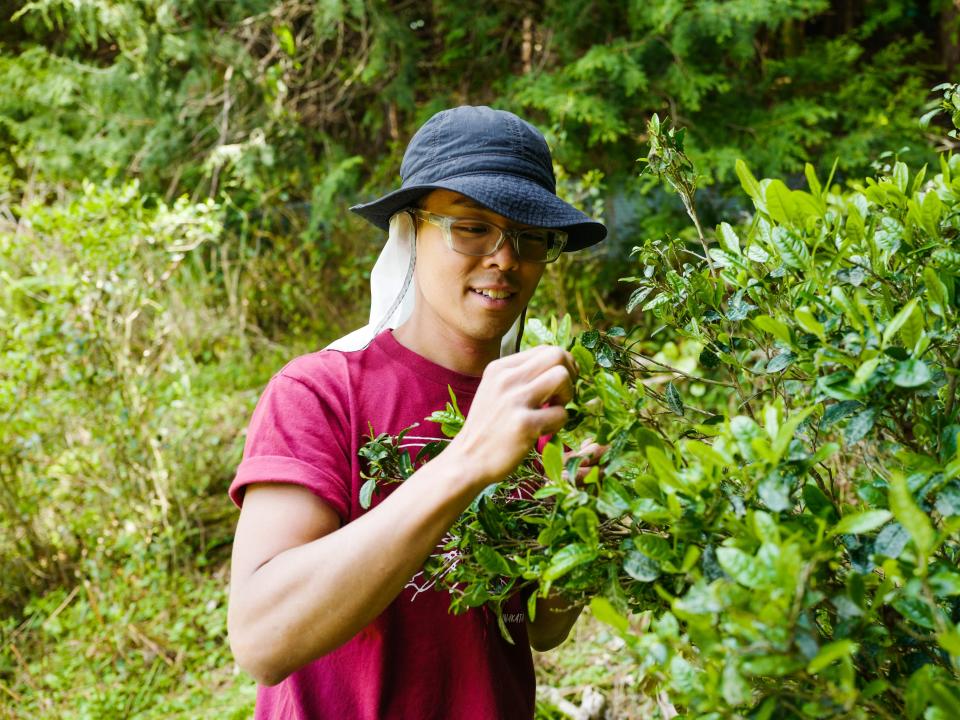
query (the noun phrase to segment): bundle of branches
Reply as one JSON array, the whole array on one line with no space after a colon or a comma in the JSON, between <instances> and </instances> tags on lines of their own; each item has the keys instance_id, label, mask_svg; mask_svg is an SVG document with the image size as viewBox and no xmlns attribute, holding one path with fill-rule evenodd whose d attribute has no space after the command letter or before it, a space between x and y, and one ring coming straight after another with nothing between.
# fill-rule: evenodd
<instances>
[{"instance_id":1,"label":"bundle of branches","mask_svg":"<svg viewBox=\"0 0 960 720\"><path fill-rule=\"evenodd\" d=\"M436 588L451 593L451 611L458 612L488 603L497 608L518 592L524 593L531 617L535 617L537 598L556 593L574 604L584 603L597 594L615 593L626 606L652 600L641 589L661 575L657 557L664 561L670 550L667 541L656 529L632 516L636 504L632 487L638 478L628 454L641 446L636 442L657 427L656 418L642 410L644 395L668 404L678 402L672 382L663 396L633 381L646 370L632 359L630 350L615 344L613 338L624 333L615 329L609 334L585 332L571 348L582 372L577 382L577 401L570 404L571 418L565 429L543 447L542 453L533 449L511 475L481 492L463 513L425 564L421 589ZM378 487L404 481L418 466L439 454L465 421L451 390L451 402L425 420L439 424L447 440L413 436L414 425L395 435L372 433L360 453L366 464L360 504L368 508ZM570 452L566 461L564 447L579 447L588 436L610 446L599 462L577 481L583 458ZM553 332L569 337L569 319ZM638 397L636 387L645 389Z\"/></svg>"}]
</instances>

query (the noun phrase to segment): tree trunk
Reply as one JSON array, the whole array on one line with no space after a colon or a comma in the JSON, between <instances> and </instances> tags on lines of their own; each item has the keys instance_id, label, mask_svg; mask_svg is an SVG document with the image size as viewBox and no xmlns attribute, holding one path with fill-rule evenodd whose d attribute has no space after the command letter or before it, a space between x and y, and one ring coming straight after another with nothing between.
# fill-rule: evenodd
<instances>
[{"instance_id":1,"label":"tree trunk","mask_svg":"<svg viewBox=\"0 0 960 720\"><path fill-rule=\"evenodd\" d=\"M960 62L960 0L955 0L944 5L940 15L940 35L941 57L947 71L947 80L952 78L955 69Z\"/></svg>"}]
</instances>

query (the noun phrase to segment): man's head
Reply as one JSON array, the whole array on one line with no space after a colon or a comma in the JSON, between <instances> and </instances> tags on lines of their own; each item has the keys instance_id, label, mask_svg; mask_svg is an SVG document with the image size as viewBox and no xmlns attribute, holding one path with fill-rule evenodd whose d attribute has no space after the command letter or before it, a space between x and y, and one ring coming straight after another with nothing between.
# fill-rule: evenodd
<instances>
[{"instance_id":1,"label":"man's head","mask_svg":"<svg viewBox=\"0 0 960 720\"><path fill-rule=\"evenodd\" d=\"M373 202L356 206L350 209L386 231L392 215L415 204L433 190L442 189L460 193L512 222L529 226L565 230L569 237L565 251L579 250L601 241L606 236L606 228L557 196L550 152L543 136L535 127L509 112L483 107L462 106L437 113L420 128L410 141L401 164L401 187Z\"/></svg>"},{"instance_id":2,"label":"man's head","mask_svg":"<svg viewBox=\"0 0 960 720\"><path fill-rule=\"evenodd\" d=\"M513 353L519 336L521 317L543 271L543 259L551 259L561 251L579 250L602 241L607 228L557 196L550 150L538 129L509 112L466 106L443 111L430 118L411 139L401 165L402 187L376 200L350 209L390 233L371 275L371 311L369 324L331 345L341 350L362 347L384 328L394 328L427 318L434 327L453 331L462 338L487 343L500 336L502 354ZM484 240L467 241L479 231L468 227L451 239L452 223L464 218L484 222ZM538 236L517 232L530 229L547 230ZM480 254L480 245L491 251Z\"/></svg>"}]
</instances>

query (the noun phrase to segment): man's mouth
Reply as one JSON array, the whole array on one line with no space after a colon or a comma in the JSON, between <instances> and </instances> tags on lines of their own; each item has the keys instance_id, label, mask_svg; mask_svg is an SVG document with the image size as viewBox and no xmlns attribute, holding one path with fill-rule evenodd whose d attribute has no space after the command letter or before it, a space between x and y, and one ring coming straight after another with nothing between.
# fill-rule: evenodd
<instances>
[{"instance_id":1,"label":"man's mouth","mask_svg":"<svg viewBox=\"0 0 960 720\"><path fill-rule=\"evenodd\" d=\"M473 292L483 295L492 299L505 299L515 294L514 291L503 289L481 288L472 288Z\"/></svg>"}]
</instances>

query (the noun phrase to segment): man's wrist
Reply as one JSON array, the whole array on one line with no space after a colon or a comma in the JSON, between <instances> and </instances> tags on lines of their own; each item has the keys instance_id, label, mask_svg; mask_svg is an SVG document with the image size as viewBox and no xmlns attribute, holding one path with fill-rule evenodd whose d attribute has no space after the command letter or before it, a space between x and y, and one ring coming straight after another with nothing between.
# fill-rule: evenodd
<instances>
[{"instance_id":1,"label":"man's wrist","mask_svg":"<svg viewBox=\"0 0 960 720\"><path fill-rule=\"evenodd\" d=\"M445 467L456 482L461 483L464 487L465 492L470 492L472 497L489 485L502 479L490 471L484 457L461 438L454 438L446 449L434 461L442 460Z\"/></svg>"}]
</instances>

